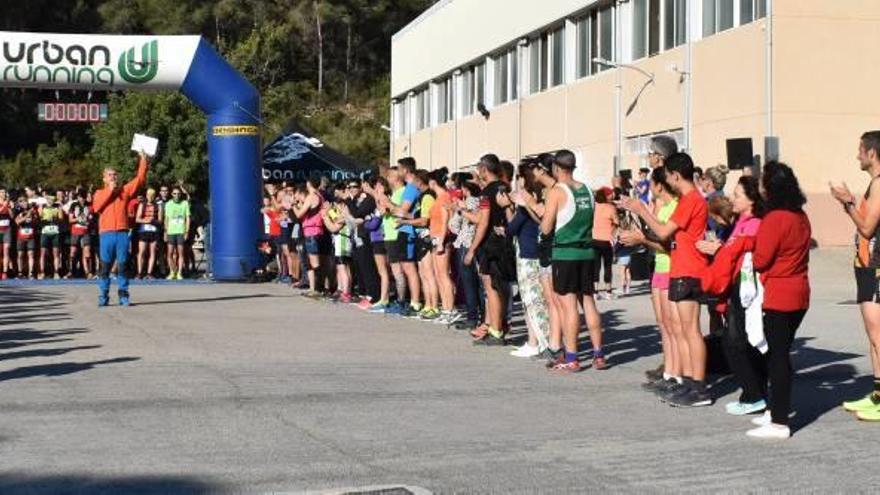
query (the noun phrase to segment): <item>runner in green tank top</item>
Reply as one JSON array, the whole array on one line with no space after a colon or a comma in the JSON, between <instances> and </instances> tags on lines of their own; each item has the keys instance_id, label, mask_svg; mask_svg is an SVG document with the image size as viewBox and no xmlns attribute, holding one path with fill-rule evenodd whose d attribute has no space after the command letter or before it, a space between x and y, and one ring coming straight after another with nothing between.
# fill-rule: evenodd
<instances>
[{"instance_id":1,"label":"runner in green tank top","mask_svg":"<svg viewBox=\"0 0 880 495\"><path fill-rule=\"evenodd\" d=\"M607 366L602 350L602 338L601 319L594 301L594 265L595 253L592 247L592 233L595 204L593 194L589 187L573 179L573 172L576 166L576 157L571 151L563 150L556 154L553 171L558 184L549 192L541 225L542 234L547 235L555 232L551 260L553 288L560 303L563 336L564 354L549 365L552 370L568 373L579 372L581 368L578 358L578 336L580 328L579 299L582 303L593 349L592 368L604 370Z\"/></svg>"},{"instance_id":2,"label":"runner in green tank top","mask_svg":"<svg viewBox=\"0 0 880 495\"><path fill-rule=\"evenodd\" d=\"M564 191L567 200L564 207L558 210L552 255L552 260L595 260L595 254L592 244L592 234L595 205L593 193L586 185L578 183L574 186L568 184L560 183L556 186Z\"/></svg>"}]
</instances>

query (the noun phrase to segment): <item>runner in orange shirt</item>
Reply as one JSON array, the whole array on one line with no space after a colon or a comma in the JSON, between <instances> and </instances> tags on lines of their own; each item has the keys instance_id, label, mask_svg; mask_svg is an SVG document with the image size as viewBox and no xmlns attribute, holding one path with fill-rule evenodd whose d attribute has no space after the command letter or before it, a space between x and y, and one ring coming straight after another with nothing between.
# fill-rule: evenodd
<instances>
[{"instance_id":1,"label":"runner in orange shirt","mask_svg":"<svg viewBox=\"0 0 880 495\"><path fill-rule=\"evenodd\" d=\"M99 215L100 255L98 307L104 307L109 303L110 269L115 261L118 267L117 279L119 302L121 306L130 306L129 281L126 271L129 252L130 236L127 204L145 184L149 162L145 154L140 152L137 174L135 178L123 186L118 185L118 172L113 168L106 168L103 173L104 188L95 191L93 198L93 211Z\"/></svg>"}]
</instances>

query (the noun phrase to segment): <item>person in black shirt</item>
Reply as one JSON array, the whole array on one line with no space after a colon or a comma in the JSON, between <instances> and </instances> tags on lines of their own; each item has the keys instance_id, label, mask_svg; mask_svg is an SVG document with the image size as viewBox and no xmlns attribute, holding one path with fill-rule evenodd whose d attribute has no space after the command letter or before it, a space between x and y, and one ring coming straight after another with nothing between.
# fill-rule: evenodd
<instances>
[{"instance_id":1,"label":"person in black shirt","mask_svg":"<svg viewBox=\"0 0 880 495\"><path fill-rule=\"evenodd\" d=\"M363 191L360 179L350 179L347 184L347 191L351 198L343 212L357 227L353 239L353 256L359 289L366 302L361 301L362 309L368 309L371 302L378 302L380 298L380 288L378 282L379 277L373 251L369 233L364 227L364 222L375 213L376 203L373 197Z\"/></svg>"},{"instance_id":2,"label":"person in black shirt","mask_svg":"<svg viewBox=\"0 0 880 495\"><path fill-rule=\"evenodd\" d=\"M478 268L486 294L486 322L474 331L475 342L487 345L504 345L503 330L503 323L506 306L504 299L505 288L515 279L515 257L512 244L508 238L497 232L503 231L507 223L505 208L498 203L498 196L509 194L509 187L500 180L503 170L500 161L495 154L487 154L480 159L478 171L486 184L481 195L480 208L480 217L474 239L465 258L465 264L470 265L476 260Z\"/></svg>"}]
</instances>

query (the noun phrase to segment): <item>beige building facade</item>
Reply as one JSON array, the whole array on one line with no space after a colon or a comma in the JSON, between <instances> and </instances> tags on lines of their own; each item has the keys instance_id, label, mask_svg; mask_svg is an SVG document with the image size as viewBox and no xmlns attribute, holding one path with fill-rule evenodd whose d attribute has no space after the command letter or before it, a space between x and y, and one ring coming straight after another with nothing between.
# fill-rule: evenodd
<instances>
[{"instance_id":1,"label":"beige building facade","mask_svg":"<svg viewBox=\"0 0 880 495\"><path fill-rule=\"evenodd\" d=\"M488 151L514 162L525 156L567 148L578 154L580 177L595 186L608 184L616 169L634 169L644 164L647 143L651 135L672 134L703 168L726 162L726 139L752 138L755 155L765 155L765 136L778 137L780 158L794 167L808 196L815 240L821 245L842 245L851 241L852 227L827 193L828 180L845 181L857 192L867 186L867 176L860 172L855 159L860 133L880 127L880 105L874 103L880 67L876 62L880 40L880 0L441 0L392 38L391 160L413 155L423 168L465 169ZM740 173L731 173L728 190Z\"/></svg>"}]
</instances>

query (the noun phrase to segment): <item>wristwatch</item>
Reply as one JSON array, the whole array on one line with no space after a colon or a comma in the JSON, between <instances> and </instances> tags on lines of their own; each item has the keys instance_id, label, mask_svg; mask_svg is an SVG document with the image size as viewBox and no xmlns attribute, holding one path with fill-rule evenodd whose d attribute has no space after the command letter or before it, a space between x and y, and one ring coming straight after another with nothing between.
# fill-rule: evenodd
<instances>
[{"instance_id":1,"label":"wristwatch","mask_svg":"<svg viewBox=\"0 0 880 495\"><path fill-rule=\"evenodd\" d=\"M856 205L854 201L851 200L844 203L844 210L848 212L850 208L855 208Z\"/></svg>"}]
</instances>

